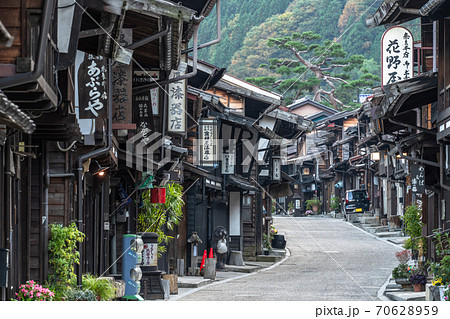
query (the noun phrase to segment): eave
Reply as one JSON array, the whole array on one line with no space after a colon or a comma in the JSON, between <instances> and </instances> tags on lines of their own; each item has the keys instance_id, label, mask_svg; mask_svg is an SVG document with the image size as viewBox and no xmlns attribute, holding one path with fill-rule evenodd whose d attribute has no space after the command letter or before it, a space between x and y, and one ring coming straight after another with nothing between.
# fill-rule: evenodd
<instances>
[{"instance_id":1,"label":"eave","mask_svg":"<svg viewBox=\"0 0 450 319\"><path fill-rule=\"evenodd\" d=\"M127 1L119 0L89 0L86 4L91 8L111 13L117 15L121 15L123 10L135 11L145 15L156 16L165 16L181 20L185 22L190 22L193 17L194 17L195 11L173 2L162 0L125 0Z\"/></svg>"}]
</instances>

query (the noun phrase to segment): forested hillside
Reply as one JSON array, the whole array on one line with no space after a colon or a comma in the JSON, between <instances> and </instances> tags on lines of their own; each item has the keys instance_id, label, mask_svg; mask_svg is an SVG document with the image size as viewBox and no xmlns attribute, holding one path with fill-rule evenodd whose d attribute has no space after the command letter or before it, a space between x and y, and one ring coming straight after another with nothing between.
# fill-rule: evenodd
<instances>
[{"instance_id":1,"label":"forested hillside","mask_svg":"<svg viewBox=\"0 0 450 319\"><path fill-rule=\"evenodd\" d=\"M289 0L221 0L222 38L220 43L208 48L202 49L199 53L199 58L218 66L227 67L230 65L233 54L241 49L243 42L251 28L259 25L265 21L270 17L284 12L288 6L293 1ZM216 28L216 12L214 9L210 16L202 22L199 32L199 39L201 43L209 41L217 37Z\"/></svg>"},{"instance_id":2,"label":"forested hillside","mask_svg":"<svg viewBox=\"0 0 450 319\"><path fill-rule=\"evenodd\" d=\"M351 55L360 54L366 59L374 59L371 65L379 63L379 41L384 30L381 28L367 29L364 22L366 16L373 13L381 1L367 0L258 0L251 1L232 0L221 1L222 19L222 40L220 44L201 50L200 55L201 59L216 65L227 68L229 73L241 78L269 75L269 71L258 68L260 64L265 63L271 58L280 57L276 49L267 47L267 40L272 37L282 37L297 32L312 31L321 35L323 41L338 39L346 52ZM216 20L214 11L202 24L200 31L200 39L203 42L216 38ZM373 5L365 14L361 14L371 5Z\"/></svg>"}]
</instances>

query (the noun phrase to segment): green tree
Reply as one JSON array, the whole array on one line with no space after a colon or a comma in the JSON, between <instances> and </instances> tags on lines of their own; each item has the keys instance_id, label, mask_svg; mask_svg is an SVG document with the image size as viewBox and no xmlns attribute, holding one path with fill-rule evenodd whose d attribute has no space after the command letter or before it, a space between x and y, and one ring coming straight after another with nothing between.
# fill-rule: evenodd
<instances>
[{"instance_id":1,"label":"green tree","mask_svg":"<svg viewBox=\"0 0 450 319\"><path fill-rule=\"evenodd\" d=\"M162 244L168 244L173 237L166 234L165 232L165 228L172 230L179 222L183 216L183 210L184 202L182 198L183 194L183 188L180 184L170 183L166 185L166 204L159 204L151 203L151 193L149 189L142 194L142 206L138 216L138 231L143 232L154 232L158 234L158 256L165 252L167 248Z\"/></svg>"},{"instance_id":2,"label":"green tree","mask_svg":"<svg viewBox=\"0 0 450 319\"><path fill-rule=\"evenodd\" d=\"M325 101L338 110L350 106L338 98L337 91L342 86L341 95L345 97L345 93L359 87L365 87L373 85L379 78L366 71L359 79L350 80L349 72L355 69L360 69L363 65L364 59L362 55L356 55L348 56L339 43L328 41L320 42L322 36L311 31L301 33L297 33L279 38L271 38L267 41L267 45L288 53L288 57L270 59L268 64L263 64L259 67L272 69L279 77L268 77L246 78L249 82L276 90L286 94L295 100L299 98L306 92L312 92L314 101L321 102Z\"/></svg>"}]
</instances>

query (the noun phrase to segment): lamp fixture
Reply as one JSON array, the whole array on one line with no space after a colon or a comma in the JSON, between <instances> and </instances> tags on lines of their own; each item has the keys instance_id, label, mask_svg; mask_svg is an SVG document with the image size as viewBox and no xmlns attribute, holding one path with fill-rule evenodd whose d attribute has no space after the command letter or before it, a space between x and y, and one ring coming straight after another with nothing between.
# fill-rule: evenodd
<instances>
[{"instance_id":1,"label":"lamp fixture","mask_svg":"<svg viewBox=\"0 0 450 319\"><path fill-rule=\"evenodd\" d=\"M110 169L108 168L110 167L103 167L97 162L99 161L93 161L98 165L98 169L93 172L92 174L93 176L97 175L103 177L105 174L106 170Z\"/></svg>"}]
</instances>

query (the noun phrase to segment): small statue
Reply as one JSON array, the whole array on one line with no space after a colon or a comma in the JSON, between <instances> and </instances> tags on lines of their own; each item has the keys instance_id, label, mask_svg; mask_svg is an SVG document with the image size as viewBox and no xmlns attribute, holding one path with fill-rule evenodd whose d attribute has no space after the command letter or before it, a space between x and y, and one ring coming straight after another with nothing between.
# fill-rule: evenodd
<instances>
[{"instance_id":1,"label":"small statue","mask_svg":"<svg viewBox=\"0 0 450 319\"><path fill-rule=\"evenodd\" d=\"M226 230L223 226L218 226L215 230L213 234L212 242L212 246L216 248L217 256L217 269L224 269L228 251L228 244L227 240L228 238L228 234Z\"/></svg>"}]
</instances>

